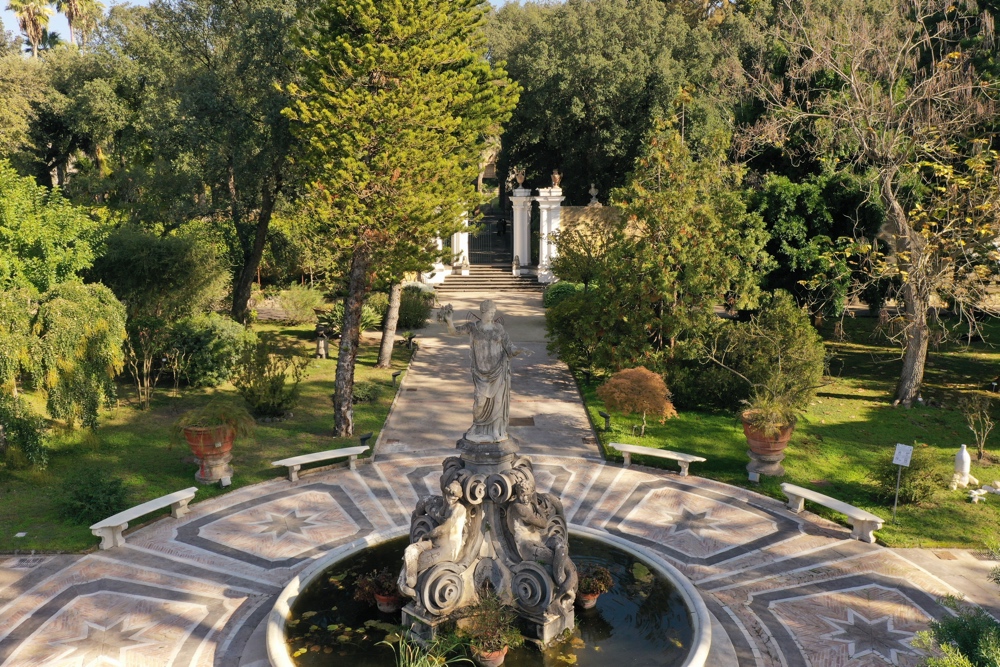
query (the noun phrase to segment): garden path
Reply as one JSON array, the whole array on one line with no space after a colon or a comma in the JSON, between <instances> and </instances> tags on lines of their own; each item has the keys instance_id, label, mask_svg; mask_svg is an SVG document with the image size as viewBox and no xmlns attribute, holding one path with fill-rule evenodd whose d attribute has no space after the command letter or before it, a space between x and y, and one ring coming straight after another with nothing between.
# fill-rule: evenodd
<instances>
[{"instance_id":1,"label":"garden path","mask_svg":"<svg viewBox=\"0 0 1000 667\"><path fill-rule=\"evenodd\" d=\"M405 379L374 458L353 471L343 467L306 476L294 484L281 477L193 505L191 513L180 519L164 518L129 534L126 547L83 555L13 556L0 561L0 667L178 666L266 667L263 624L279 589L320 555L338 546L406 533L410 512L420 496L436 491L441 460L467 425L471 399L462 342L435 334L432 325ZM695 583L714 617L712 667L770 667L916 665L921 658L910 644L913 634L947 612L935 599L956 590L926 570L935 566L910 554L849 540L849 530L810 514L793 515L778 501L697 476L682 477L664 470L604 463L599 457L578 396L566 369L544 353L540 306L535 295L503 295L497 299L513 339L536 350L533 357L515 362L513 418L534 419L535 426L514 426L534 462L539 489L560 495L571 523L622 538L665 557ZM456 301L456 313L472 305Z\"/></svg>"}]
</instances>

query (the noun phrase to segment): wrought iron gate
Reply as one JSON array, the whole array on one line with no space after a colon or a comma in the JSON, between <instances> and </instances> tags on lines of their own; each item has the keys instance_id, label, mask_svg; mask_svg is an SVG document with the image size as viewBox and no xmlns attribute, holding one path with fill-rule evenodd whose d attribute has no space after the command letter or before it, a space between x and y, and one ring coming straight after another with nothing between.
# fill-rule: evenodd
<instances>
[{"instance_id":1,"label":"wrought iron gate","mask_svg":"<svg viewBox=\"0 0 1000 667\"><path fill-rule=\"evenodd\" d=\"M471 264L510 264L513 259L512 251L513 241L513 235L512 226L508 220L498 217L491 217L482 219L477 225L481 231L469 235L469 260Z\"/></svg>"}]
</instances>

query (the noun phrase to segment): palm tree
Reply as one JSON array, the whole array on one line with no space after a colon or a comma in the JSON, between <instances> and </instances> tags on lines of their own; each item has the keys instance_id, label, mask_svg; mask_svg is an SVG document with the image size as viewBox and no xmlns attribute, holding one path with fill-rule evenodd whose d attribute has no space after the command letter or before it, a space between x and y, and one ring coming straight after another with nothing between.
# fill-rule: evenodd
<instances>
[{"instance_id":1,"label":"palm tree","mask_svg":"<svg viewBox=\"0 0 1000 667\"><path fill-rule=\"evenodd\" d=\"M32 56L37 58L39 45L43 38L43 33L48 25L52 10L44 0L10 0L6 9L15 13L21 30L31 44Z\"/></svg>"},{"instance_id":2,"label":"palm tree","mask_svg":"<svg viewBox=\"0 0 1000 667\"><path fill-rule=\"evenodd\" d=\"M69 26L69 41L70 45L75 45L75 28L77 21L81 14L81 5L80 0L56 0L56 6L57 10L65 15Z\"/></svg>"},{"instance_id":3,"label":"palm tree","mask_svg":"<svg viewBox=\"0 0 1000 667\"><path fill-rule=\"evenodd\" d=\"M85 46L88 40L89 35L96 30L99 19L103 16L105 6L97 0L76 0L79 6L79 12L75 20L75 26L79 33L79 44L81 48Z\"/></svg>"}]
</instances>

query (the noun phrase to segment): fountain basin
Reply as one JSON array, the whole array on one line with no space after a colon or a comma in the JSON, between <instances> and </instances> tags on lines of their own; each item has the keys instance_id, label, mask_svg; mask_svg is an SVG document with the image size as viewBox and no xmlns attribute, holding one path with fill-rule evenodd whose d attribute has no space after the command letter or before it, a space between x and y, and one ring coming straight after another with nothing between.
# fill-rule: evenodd
<instances>
[{"instance_id":1,"label":"fountain basin","mask_svg":"<svg viewBox=\"0 0 1000 667\"><path fill-rule=\"evenodd\" d=\"M647 664L661 664L682 667L703 667L711 646L711 616L693 585L667 561L620 538L586 528L570 527L574 560L581 564L591 562L616 567L616 590L603 596L596 609L578 613L577 638L569 641L591 647L597 640L602 643L600 656L604 664L614 664L614 644L619 643L630 656L636 651L636 642L644 635L655 639L646 649L657 652ZM360 667L359 657L335 645L329 651L305 656L298 663L289 644L289 631L301 634L301 629L288 627L304 611L303 604L317 608L317 595L340 565L371 568L377 559L358 565L363 555L394 547L385 543L408 535L405 529L371 535L333 550L318 560L293 579L280 594L269 616L267 626L267 650L272 667L299 667L303 664ZM545 654L529 647L512 651L505 663L513 667L552 664L550 652L569 649L555 645ZM379 615L373 607L370 614L382 623L400 624L398 616ZM655 583L642 584L632 575L645 572L644 567L656 578ZM638 628L625 627L621 620L641 616L646 625ZM380 664L369 647L364 654L372 665ZM667 597L671 598L672 610L658 609ZM394 665L391 651L385 650L385 665ZM581 648L581 667L586 665L585 648ZM401 538L398 547L400 554L407 541ZM354 614L351 624L358 626L358 616ZM629 563L642 564L639 569ZM360 636L359 626L353 629Z\"/></svg>"}]
</instances>

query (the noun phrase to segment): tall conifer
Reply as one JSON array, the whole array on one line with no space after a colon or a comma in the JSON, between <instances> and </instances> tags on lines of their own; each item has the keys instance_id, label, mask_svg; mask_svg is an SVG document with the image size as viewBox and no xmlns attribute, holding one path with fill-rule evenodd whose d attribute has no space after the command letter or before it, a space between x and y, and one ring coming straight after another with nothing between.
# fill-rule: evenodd
<instances>
[{"instance_id":1,"label":"tall conifer","mask_svg":"<svg viewBox=\"0 0 1000 667\"><path fill-rule=\"evenodd\" d=\"M302 53L299 84L288 87L294 101L286 113L293 121L305 148L297 159L307 182L308 198L322 222L319 233L348 252L350 265L335 392L335 436L353 434L353 375L358 348L361 307L378 256L386 257L386 249L432 258L436 251L435 238L451 235L476 199L475 186L479 157L492 128L509 118L518 92L500 65L487 62L484 31L486 4L475 0L321 0L304 15L296 35Z\"/></svg>"}]
</instances>

